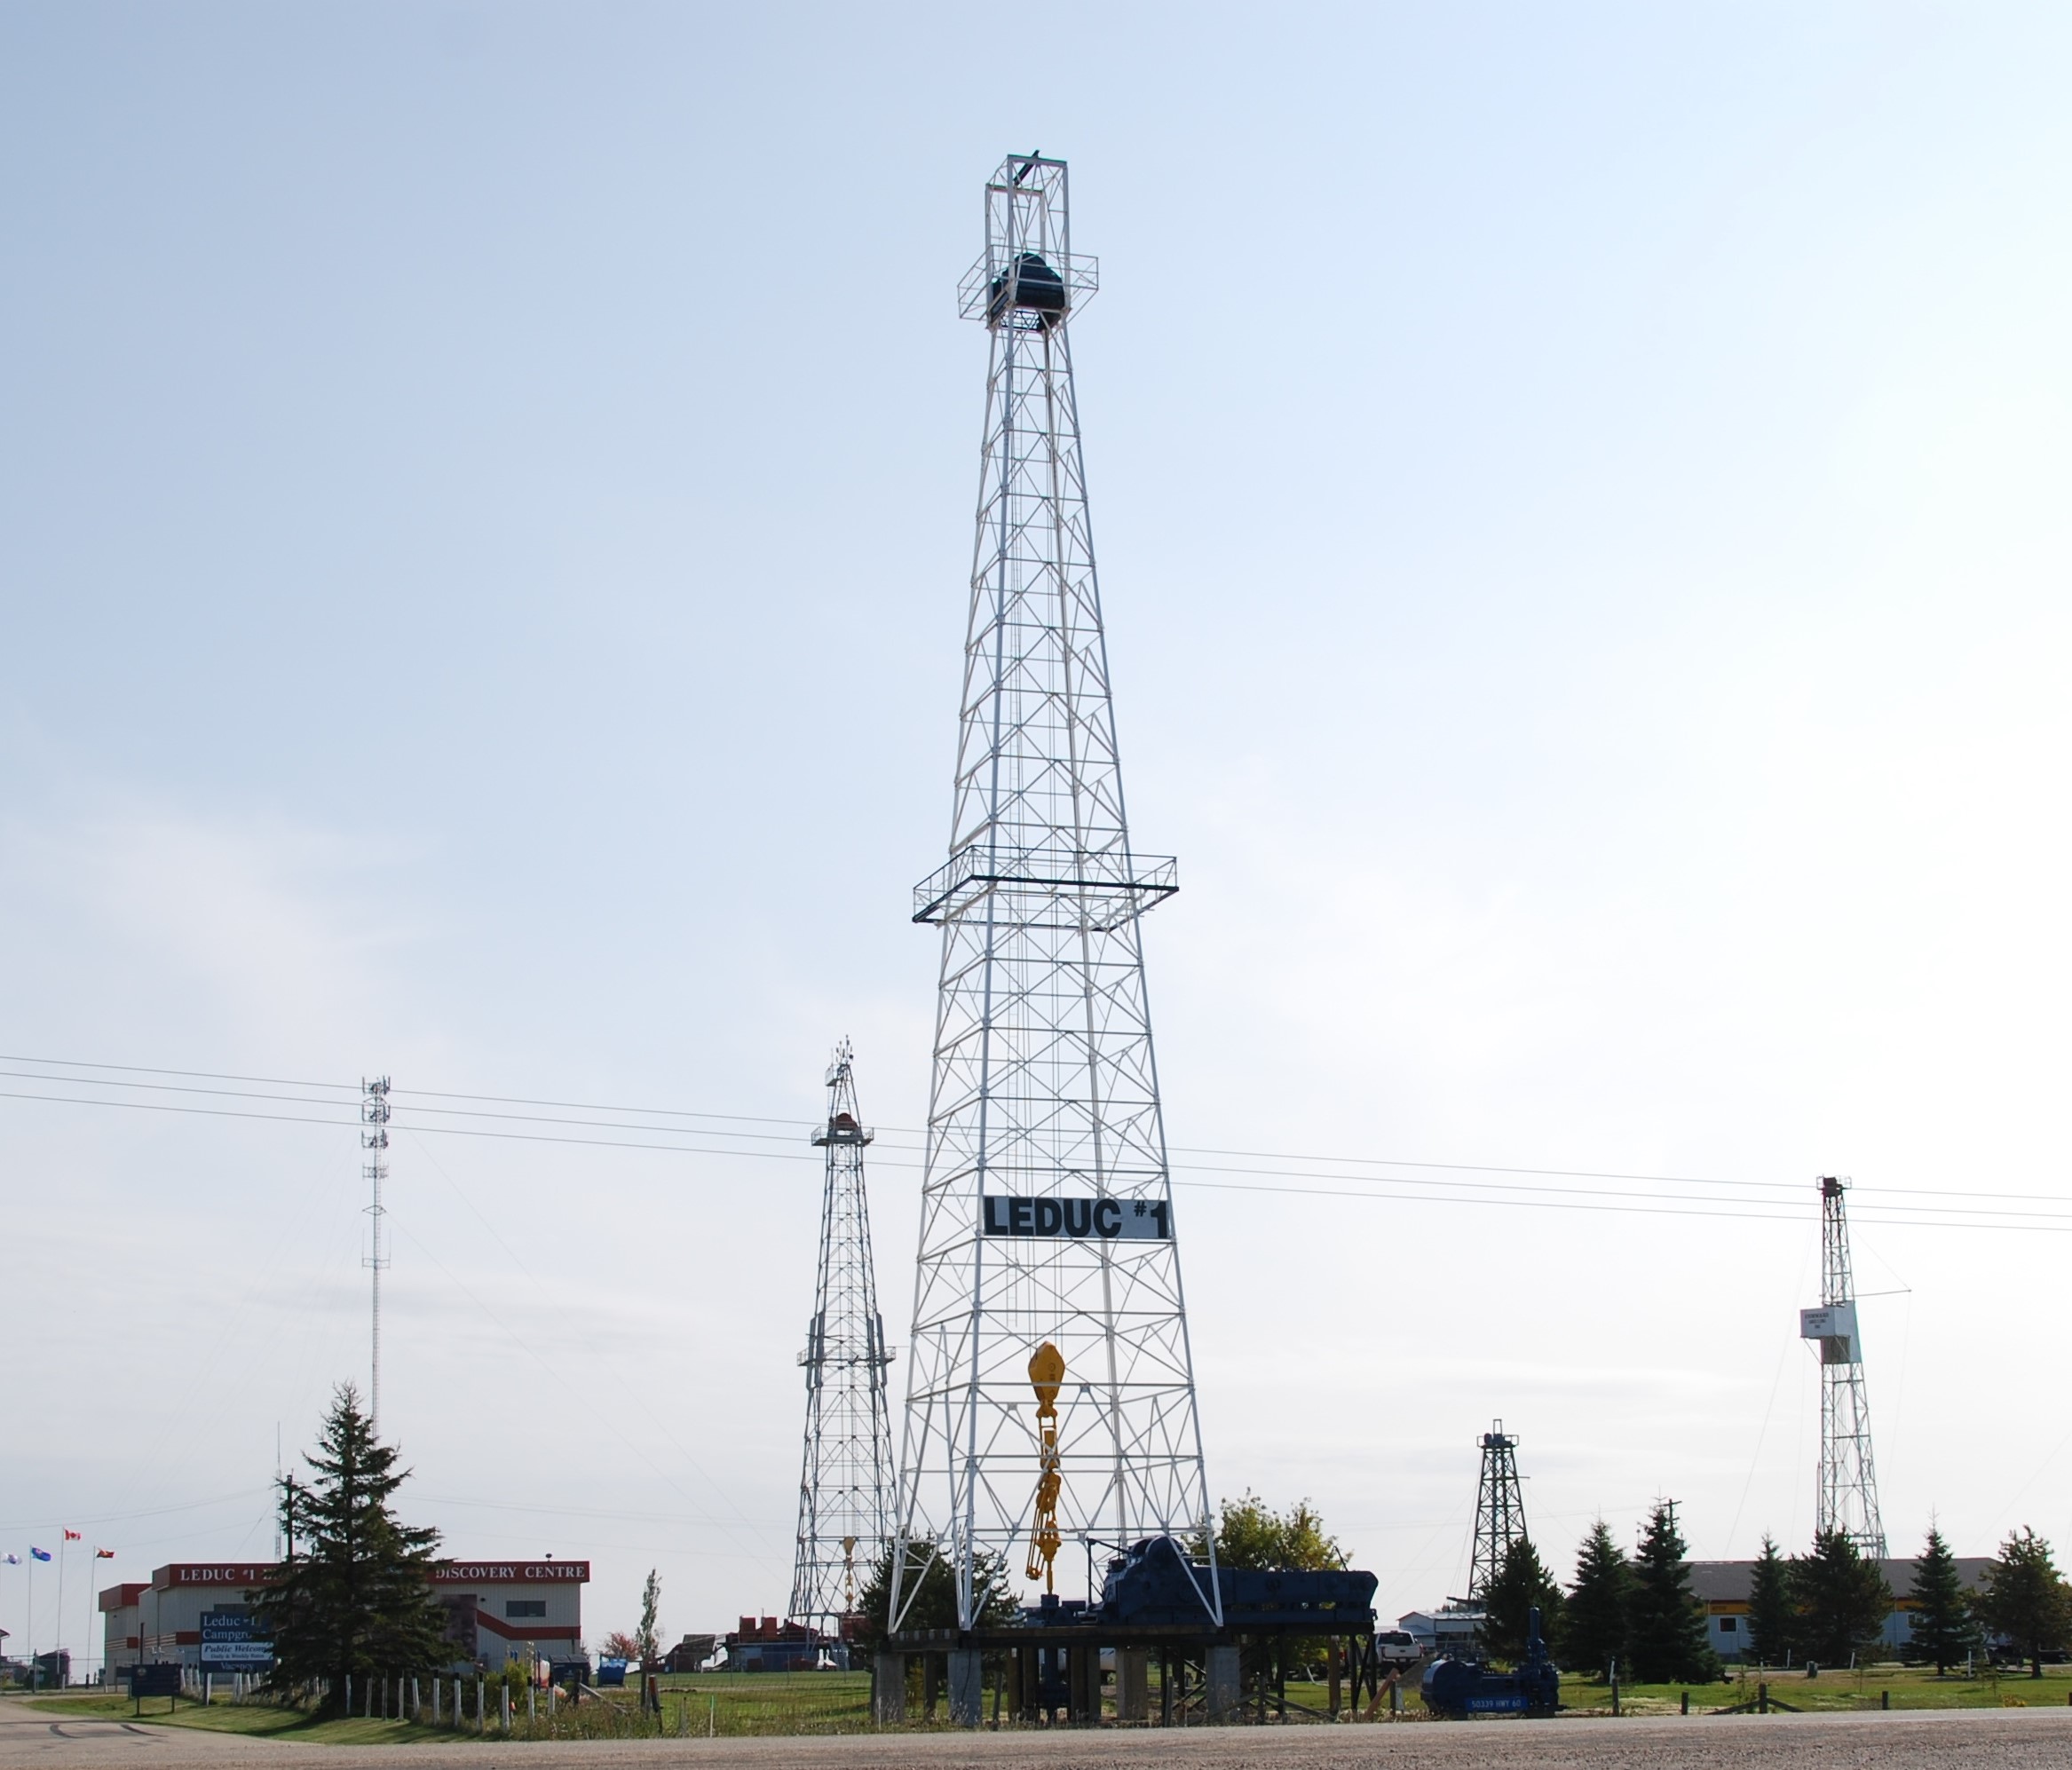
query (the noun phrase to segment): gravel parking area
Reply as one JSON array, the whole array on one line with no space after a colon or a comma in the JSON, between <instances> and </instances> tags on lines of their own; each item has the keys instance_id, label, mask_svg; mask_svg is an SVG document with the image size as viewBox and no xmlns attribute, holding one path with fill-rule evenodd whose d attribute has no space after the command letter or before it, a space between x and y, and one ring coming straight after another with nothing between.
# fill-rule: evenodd
<instances>
[{"instance_id":1,"label":"gravel parking area","mask_svg":"<svg viewBox=\"0 0 2072 1770\"><path fill-rule=\"evenodd\" d=\"M145 1724L71 1720L0 1703L0 1766L99 1766L323 1770L340 1765L507 1766L507 1770L576 1770L576 1766L741 1766L761 1770L839 1770L843 1766L943 1766L943 1770L1125 1770L1157 1765L1184 1770L1734 1770L1740 1766L1810 1770L1942 1770L1943 1766L2016 1770L2072 1766L2072 1711L1609 1719L1043 1734L896 1734L810 1739L702 1740L523 1745L471 1742L396 1747L335 1747L248 1739Z\"/></svg>"}]
</instances>

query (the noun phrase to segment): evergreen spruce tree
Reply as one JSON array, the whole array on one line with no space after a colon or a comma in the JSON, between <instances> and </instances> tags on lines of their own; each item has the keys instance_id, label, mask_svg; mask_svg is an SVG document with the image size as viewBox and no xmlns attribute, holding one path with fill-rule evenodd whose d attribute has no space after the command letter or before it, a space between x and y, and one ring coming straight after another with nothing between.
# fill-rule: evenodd
<instances>
[{"instance_id":1,"label":"evergreen spruce tree","mask_svg":"<svg viewBox=\"0 0 2072 1770\"><path fill-rule=\"evenodd\" d=\"M1633 1680L1647 1683L1709 1680L1718 1674L1718 1660L1706 1640L1704 1613L1689 1588L1685 1544L1677 1527L1674 1501L1657 1501L1644 1529L1637 1548L1634 1588L1629 1611Z\"/></svg>"},{"instance_id":2,"label":"evergreen spruce tree","mask_svg":"<svg viewBox=\"0 0 2072 1770\"><path fill-rule=\"evenodd\" d=\"M1613 1662L1628 1659L1629 1609L1633 1584L1633 1570L1603 1520L1598 1520L1579 1551L1575 1578L1564 1605L1562 1662L1565 1665L1600 1679L1609 1677Z\"/></svg>"},{"instance_id":3,"label":"evergreen spruce tree","mask_svg":"<svg viewBox=\"0 0 2072 1770\"><path fill-rule=\"evenodd\" d=\"M1893 1607L1892 1594L1877 1562L1863 1556L1845 1532L1831 1530L1818 1534L1810 1555L1791 1559L1791 1590L1799 1613L1799 1630L1802 1652L1808 1660L1829 1665L1847 1665L1854 1656L1863 1656L1878 1642Z\"/></svg>"},{"instance_id":4,"label":"evergreen spruce tree","mask_svg":"<svg viewBox=\"0 0 2072 1770\"><path fill-rule=\"evenodd\" d=\"M1922 1555L1914 1563L1908 1657L1920 1663L1933 1663L1939 1677L1980 1646L1979 1635L1953 1555L1936 1527L1932 1524Z\"/></svg>"},{"instance_id":5,"label":"evergreen spruce tree","mask_svg":"<svg viewBox=\"0 0 2072 1770\"><path fill-rule=\"evenodd\" d=\"M2021 1656L2030 1662L2032 1677L2041 1678L2042 1656L2072 1643L2072 1591L2055 1568L2050 1544L2025 1526L2020 1535L2007 1537L1996 1561L1986 1570L1984 1588L1978 1595L1975 1608L1981 1618L1995 1633L2012 1642Z\"/></svg>"},{"instance_id":6,"label":"evergreen spruce tree","mask_svg":"<svg viewBox=\"0 0 2072 1770\"><path fill-rule=\"evenodd\" d=\"M907 1543L908 1570L902 1585L903 1632L957 1629L958 1623L957 1589L950 1565L929 1539L917 1538ZM886 1638L896 1543L886 1544L858 1591L856 1603L860 1618L852 1644L867 1657L882 1647ZM984 1552L974 1555L972 1570L977 1627L1002 1627L1018 1619L1018 1607L1010 1585L1004 1555Z\"/></svg>"},{"instance_id":7,"label":"evergreen spruce tree","mask_svg":"<svg viewBox=\"0 0 2072 1770\"><path fill-rule=\"evenodd\" d=\"M282 1513L292 1552L256 1600L255 1611L273 1635L274 1661L269 1681L281 1689L328 1679L332 1705L344 1703L346 1679L427 1673L452 1658L445 1612L433 1597L428 1576L439 1532L399 1523L390 1504L409 1472L396 1468L398 1451L378 1442L352 1384L339 1387L315 1452L305 1456L315 1479L287 1489Z\"/></svg>"},{"instance_id":8,"label":"evergreen spruce tree","mask_svg":"<svg viewBox=\"0 0 2072 1770\"><path fill-rule=\"evenodd\" d=\"M1522 1661L1527 1650L1530 1608L1540 1608L1543 1640L1552 1648L1561 1631L1563 1592L1540 1560L1530 1539L1521 1536L1509 1545L1497 1575L1482 1594L1485 1617L1479 1632L1483 1651L1492 1657L1515 1664Z\"/></svg>"},{"instance_id":9,"label":"evergreen spruce tree","mask_svg":"<svg viewBox=\"0 0 2072 1770\"><path fill-rule=\"evenodd\" d=\"M1760 1664L1783 1667L1799 1646L1798 1606L1791 1591L1790 1564L1767 1532L1752 1570L1748 1617L1749 1637L1744 1655Z\"/></svg>"}]
</instances>

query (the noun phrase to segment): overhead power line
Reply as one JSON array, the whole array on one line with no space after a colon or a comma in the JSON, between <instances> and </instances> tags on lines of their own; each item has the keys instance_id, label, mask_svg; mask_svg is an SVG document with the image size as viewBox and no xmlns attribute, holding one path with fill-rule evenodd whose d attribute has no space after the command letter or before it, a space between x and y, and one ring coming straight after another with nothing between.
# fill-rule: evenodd
<instances>
[{"instance_id":1,"label":"overhead power line","mask_svg":"<svg viewBox=\"0 0 2072 1770\"><path fill-rule=\"evenodd\" d=\"M1233 1166L1222 1162L1174 1159L1174 1184L1200 1189L1257 1191L1402 1203L1464 1203L1750 1221L1803 1221L1804 1212L1786 1206L1803 1190L1799 1183L1688 1175L1309 1154L1175 1145L1174 1157L1214 1157L1301 1166ZM399 1122L423 1134L704 1157L815 1163L819 1158L802 1145L812 1122L779 1117L433 1090L394 1090ZM359 1084L1 1055L0 1063L37 1065L34 1070L0 1070L0 1078L92 1092L59 1094L0 1089L0 1098L257 1121L357 1128ZM2072 1213L2046 1208L2072 1204L2068 1195L1864 1186L1859 1221L1890 1227L1940 1227L2072 1233ZM919 1156L921 1142L889 1141L880 1166L919 1169L920 1160L900 1160L891 1150ZM1543 1181L1602 1181L1631 1187L1674 1187L1679 1193L1530 1184ZM245 1102L237 1106L119 1098L118 1091ZM787 1126L792 1132L722 1129L722 1124ZM328 1110L301 1113L257 1110L282 1105ZM922 1134L908 1126L889 1136L917 1140ZM202 1082L246 1084L242 1088L192 1086ZM475 1102L476 1106L438 1106L437 1101ZM787 1149L741 1147L745 1143L795 1145ZM655 1124L657 1118L716 1123ZM581 1134L627 1131L637 1136ZM180 1077L178 1081L117 1079Z\"/></svg>"}]
</instances>

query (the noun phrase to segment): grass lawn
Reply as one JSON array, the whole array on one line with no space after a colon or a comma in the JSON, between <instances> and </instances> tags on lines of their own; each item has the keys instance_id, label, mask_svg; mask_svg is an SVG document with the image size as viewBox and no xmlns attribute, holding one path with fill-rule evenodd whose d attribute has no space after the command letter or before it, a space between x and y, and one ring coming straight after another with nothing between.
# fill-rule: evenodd
<instances>
[{"instance_id":1,"label":"grass lawn","mask_svg":"<svg viewBox=\"0 0 2072 1770\"><path fill-rule=\"evenodd\" d=\"M875 1732L869 1712L870 1679L866 1672L725 1673L662 1678L660 1719L640 1713L635 1691L560 1710L550 1722L542 1699L534 1723L516 1713L512 1737L736 1736ZM1886 1692L1892 1710L2066 1707L2072 1699L2072 1666L2046 1666L2043 1679L1988 1671L1971 1679L1895 1664L1823 1673L1814 1679L1794 1671L1766 1674L1772 1699L1808 1712L1879 1710ZM315 1720L298 1711L260 1703L202 1705L183 1698L175 1714L161 1698L145 1703L143 1719L152 1723L328 1743L371 1744L446 1741L462 1744L476 1735L407 1721L358 1719ZM1676 1714L1688 1687L1694 1719L1755 1697L1758 1678L1736 1676L1731 1683L1621 1686L1621 1710L1626 1715ZM120 1695L82 1694L22 1699L28 1706L57 1715L129 1719L134 1704ZM1561 1694L1566 1713L1609 1715L1611 1702L1607 1686L1565 1673ZM1292 1722L1326 1720L1327 1687L1293 1679L1286 1687ZM1403 1719L1430 1722L1412 1681L1405 1681ZM934 1727L947 1729L947 1702L938 1704ZM918 1703L903 1730L922 1730ZM1156 1671L1151 1680L1152 1712L1158 1710ZM984 1713L992 1719L992 1690L988 1686ZM501 1738L493 1717L489 1738Z\"/></svg>"},{"instance_id":2,"label":"grass lawn","mask_svg":"<svg viewBox=\"0 0 2072 1770\"><path fill-rule=\"evenodd\" d=\"M514 1714L513 1738L652 1736L655 1734L731 1736L858 1732L871 1729L868 1673L808 1672L663 1678L661 1721L640 1713L635 1689L571 1709L563 1702L550 1721L543 1692L529 1725L520 1706ZM184 1697L172 1713L165 1699L147 1699L141 1719L156 1724L320 1742L363 1744L447 1741L462 1742L475 1737L471 1721L462 1733L409 1721L359 1719L315 1720L304 1713L262 1703L237 1705L220 1701L208 1708ZM134 1719L135 1704L124 1695L83 1694L30 1698L28 1705L57 1715ZM488 1737L502 1738L493 1706Z\"/></svg>"},{"instance_id":3,"label":"grass lawn","mask_svg":"<svg viewBox=\"0 0 2072 1770\"><path fill-rule=\"evenodd\" d=\"M764 1734L852 1733L872 1729L868 1672L808 1671L787 1673L730 1673L663 1677L661 1680L663 1732L724 1736Z\"/></svg>"},{"instance_id":4,"label":"grass lawn","mask_svg":"<svg viewBox=\"0 0 2072 1770\"><path fill-rule=\"evenodd\" d=\"M1855 1671L1823 1668L1817 1678L1809 1679L1800 1671L1775 1671L1742 1677L1737 1668L1733 1684L1621 1686L1621 1711L1655 1714L1677 1712L1688 1687L1693 1715L1756 1699L1758 1681L1768 1683L1771 1697L1804 1711L1834 1712L1879 1709L1887 1692L1891 1709L1991 1709L2022 1706L2065 1707L2072 1695L2072 1666L2046 1666L2041 1680L2021 1673L1982 1671L1970 1679L1957 1672L1939 1679L1932 1669L1882 1663ZM1565 1673L1562 1691L1564 1705L1586 1712L1609 1712L1610 1695L1607 1686Z\"/></svg>"}]
</instances>

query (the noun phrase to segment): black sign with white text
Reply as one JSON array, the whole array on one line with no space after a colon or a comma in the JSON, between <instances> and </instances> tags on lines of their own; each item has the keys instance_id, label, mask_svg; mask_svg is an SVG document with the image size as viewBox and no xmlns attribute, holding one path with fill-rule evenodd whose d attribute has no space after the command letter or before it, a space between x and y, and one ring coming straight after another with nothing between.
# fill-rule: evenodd
<instances>
[{"instance_id":1,"label":"black sign with white text","mask_svg":"<svg viewBox=\"0 0 2072 1770\"><path fill-rule=\"evenodd\" d=\"M1171 1207L1167 1201L1147 1199L1030 1197L988 1195L983 1198L983 1231L989 1236L1103 1240L1119 1239L1171 1239Z\"/></svg>"}]
</instances>

